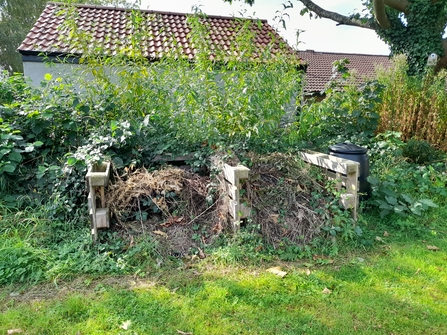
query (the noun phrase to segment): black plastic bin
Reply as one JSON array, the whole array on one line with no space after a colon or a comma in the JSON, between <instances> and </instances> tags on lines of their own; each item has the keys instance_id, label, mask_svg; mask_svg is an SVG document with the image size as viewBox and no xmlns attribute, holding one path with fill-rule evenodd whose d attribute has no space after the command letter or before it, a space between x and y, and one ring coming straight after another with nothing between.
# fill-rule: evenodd
<instances>
[{"instance_id":1,"label":"black plastic bin","mask_svg":"<svg viewBox=\"0 0 447 335\"><path fill-rule=\"evenodd\" d=\"M367 179L369 175L369 159L367 153L367 149L356 145L351 143L339 143L329 147L329 154L337 157L355 161L360 163L359 172L359 194L360 192L359 200L367 200L371 195L371 186Z\"/></svg>"}]
</instances>

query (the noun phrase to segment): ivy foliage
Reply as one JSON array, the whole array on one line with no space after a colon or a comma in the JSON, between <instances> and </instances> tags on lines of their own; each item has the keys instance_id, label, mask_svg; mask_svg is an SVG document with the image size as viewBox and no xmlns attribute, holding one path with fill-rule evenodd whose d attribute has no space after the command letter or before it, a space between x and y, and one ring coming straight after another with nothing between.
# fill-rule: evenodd
<instances>
[{"instance_id":1,"label":"ivy foliage","mask_svg":"<svg viewBox=\"0 0 447 335\"><path fill-rule=\"evenodd\" d=\"M443 35L446 25L447 1L439 1L435 2L423 0L412 0L409 5L408 12L404 14L387 6L387 14L391 23L391 28L387 29L381 29L377 31L380 38L390 46L392 54L406 54L408 61L410 74L414 74L423 72L427 62L427 58L430 53L435 53L441 56L445 55L442 46Z\"/></svg>"}]
</instances>

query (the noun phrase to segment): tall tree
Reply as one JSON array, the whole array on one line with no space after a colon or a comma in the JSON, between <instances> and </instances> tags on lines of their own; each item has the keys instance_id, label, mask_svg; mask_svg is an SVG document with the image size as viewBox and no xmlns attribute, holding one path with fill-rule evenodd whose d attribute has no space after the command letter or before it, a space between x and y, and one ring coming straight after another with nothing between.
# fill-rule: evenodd
<instances>
[{"instance_id":1,"label":"tall tree","mask_svg":"<svg viewBox=\"0 0 447 335\"><path fill-rule=\"evenodd\" d=\"M412 74L421 72L425 69L429 55L435 52L439 57L434 59L435 69L447 68L447 39L443 38L447 22L447 0L363 0L362 3L366 10L360 14L344 15L324 9L311 0L297 0L305 6L300 15L309 14L313 16L334 20L339 25L349 25L374 30L382 40L388 44L393 54L403 54L407 56L410 70ZM241 0L252 5L256 0ZM234 0L222 0L230 3Z\"/></svg>"},{"instance_id":2,"label":"tall tree","mask_svg":"<svg viewBox=\"0 0 447 335\"><path fill-rule=\"evenodd\" d=\"M22 72L23 70L21 59L16 50L27 34L34 23L41 13L47 0L36 0L32 1L26 0L0 0L0 66L11 72Z\"/></svg>"},{"instance_id":3,"label":"tall tree","mask_svg":"<svg viewBox=\"0 0 447 335\"><path fill-rule=\"evenodd\" d=\"M24 39L43 10L46 4L47 0L0 0L0 67L12 72L23 72L23 66L20 55L16 50L20 44ZM111 5L123 7L129 7L133 6L125 0L77 0L76 3L85 3L99 5ZM60 2L75 2L71 0L60 0Z\"/></svg>"}]
</instances>

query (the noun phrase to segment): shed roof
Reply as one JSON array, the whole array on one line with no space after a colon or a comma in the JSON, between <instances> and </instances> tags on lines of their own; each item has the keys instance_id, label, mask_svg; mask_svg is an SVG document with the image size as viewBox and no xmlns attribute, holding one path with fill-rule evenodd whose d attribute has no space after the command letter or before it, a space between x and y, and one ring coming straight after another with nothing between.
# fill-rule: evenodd
<instances>
[{"instance_id":1,"label":"shed roof","mask_svg":"<svg viewBox=\"0 0 447 335\"><path fill-rule=\"evenodd\" d=\"M83 50L96 51L111 55L119 53L126 53L134 47L136 37L143 56L150 59L158 59L167 55L175 49L184 57L193 60L197 51L197 45L191 37L191 22L187 20L192 14L143 10L132 11L128 9L90 5L77 5L70 7L64 4L49 2L37 21L17 50L24 55L36 55L42 53L53 55L81 55ZM240 19L235 17L213 16L200 17L200 23L204 29L211 59L221 52L229 56L237 53L237 43L242 44L240 36L244 26L249 26L248 30L252 36L249 44L253 47L255 57L263 52L268 52L274 55L279 53L291 55L298 60L297 54L265 20ZM80 40L88 41L86 50L79 45ZM67 25L68 22L75 22L72 26Z\"/></svg>"},{"instance_id":2,"label":"shed roof","mask_svg":"<svg viewBox=\"0 0 447 335\"><path fill-rule=\"evenodd\" d=\"M392 62L389 56L385 55L376 55L360 54L342 53L320 52L312 50L298 51L298 53L300 58L307 63L306 78L307 81L305 91L310 92L320 92L324 91L326 85L331 79L333 72L333 62L342 59L348 59L349 61L347 68L356 72L358 78L362 83L366 77L366 79L371 79L374 77L377 66L381 65L385 68L391 67Z\"/></svg>"}]
</instances>

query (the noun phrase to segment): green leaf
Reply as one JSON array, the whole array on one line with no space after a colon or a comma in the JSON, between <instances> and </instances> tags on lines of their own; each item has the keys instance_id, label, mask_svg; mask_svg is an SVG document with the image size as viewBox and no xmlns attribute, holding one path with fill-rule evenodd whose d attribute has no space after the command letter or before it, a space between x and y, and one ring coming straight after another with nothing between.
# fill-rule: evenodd
<instances>
[{"instance_id":1,"label":"green leaf","mask_svg":"<svg viewBox=\"0 0 447 335\"><path fill-rule=\"evenodd\" d=\"M111 129L113 133L118 127L117 124L118 126L118 122L116 120L112 120L110 124L111 124Z\"/></svg>"},{"instance_id":2,"label":"green leaf","mask_svg":"<svg viewBox=\"0 0 447 335\"><path fill-rule=\"evenodd\" d=\"M380 214L380 215L382 218L390 213L390 211L386 209L385 209L381 211Z\"/></svg>"},{"instance_id":3,"label":"green leaf","mask_svg":"<svg viewBox=\"0 0 447 335\"><path fill-rule=\"evenodd\" d=\"M37 141L33 143L33 146L36 147L42 146L44 143L40 141Z\"/></svg>"},{"instance_id":4,"label":"green leaf","mask_svg":"<svg viewBox=\"0 0 447 335\"><path fill-rule=\"evenodd\" d=\"M398 203L397 199L395 197L389 196L385 196L386 201L391 205L397 205Z\"/></svg>"},{"instance_id":5,"label":"green leaf","mask_svg":"<svg viewBox=\"0 0 447 335\"><path fill-rule=\"evenodd\" d=\"M0 156L2 156L7 154L12 151L10 150L12 149L4 149L0 150Z\"/></svg>"},{"instance_id":6,"label":"green leaf","mask_svg":"<svg viewBox=\"0 0 447 335\"><path fill-rule=\"evenodd\" d=\"M401 194L402 198L408 203L412 205L414 202L415 201L411 198L412 197L406 194Z\"/></svg>"},{"instance_id":7,"label":"green leaf","mask_svg":"<svg viewBox=\"0 0 447 335\"><path fill-rule=\"evenodd\" d=\"M429 207L436 208L440 207L432 201L433 200L427 199L421 199L417 202L419 202Z\"/></svg>"},{"instance_id":8,"label":"green leaf","mask_svg":"<svg viewBox=\"0 0 447 335\"><path fill-rule=\"evenodd\" d=\"M3 171L7 172L12 173L15 171L16 167L16 165L8 164L7 164L2 167Z\"/></svg>"},{"instance_id":9,"label":"green leaf","mask_svg":"<svg viewBox=\"0 0 447 335\"><path fill-rule=\"evenodd\" d=\"M52 79L52 75L50 73L46 73L44 76L44 79L47 81L51 81Z\"/></svg>"},{"instance_id":10,"label":"green leaf","mask_svg":"<svg viewBox=\"0 0 447 335\"><path fill-rule=\"evenodd\" d=\"M11 152L10 152L8 156L10 160L18 163L22 161L22 155L20 153L13 151Z\"/></svg>"},{"instance_id":11,"label":"green leaf","mask_svg":"<svg viewBox=\"0 0 447 335\"><path fill-rule=\"evenodd\" d=\"M421 212L421 208L419 207L410 207L410 211L415 214L420 216L422 214Z\"/></svg>"},{"instance_id":12,"label":"green leaf","mask_svg":"<svg viewBox=\"0 0 447 335\"><path fill-rule=\"evenodd\" d=\"M124 166L124 162L123 161L120 157L116 156L112 158L112 160L113 164L117 167L122 167Z\"/></svg>"},{"instance_id":13,"label":"green leaf","mask_svg":"<svg viewBox=\"0 0 447 335\"><path fill-rule=\"evenodd\" d=\"M371 185L378 185L379 183L379 179L375 177L369 176L368 175L367 180Z\"/></svg>"},{"instance_id":14,"label":"green leaf","mask_svg":"<svg viewBox=\"0 0 447 335\"><path fill-rule=\"evenodd\" d=\"M77 159L73 157L69 157L67 160L67 164L71 165L75 165L77 163Z\"/></svg>"},{"instance_id":15,"label":"green leaf","mask_svg":"<svg viewBox=\"0 0 447 335\"><path fill-rule=\"evenodd\" d=\"M394 208L394 212L398 214L404 214L404 213L407 209L407 207L406 206L396 205Z\"/></svg>"}]
</instances>

